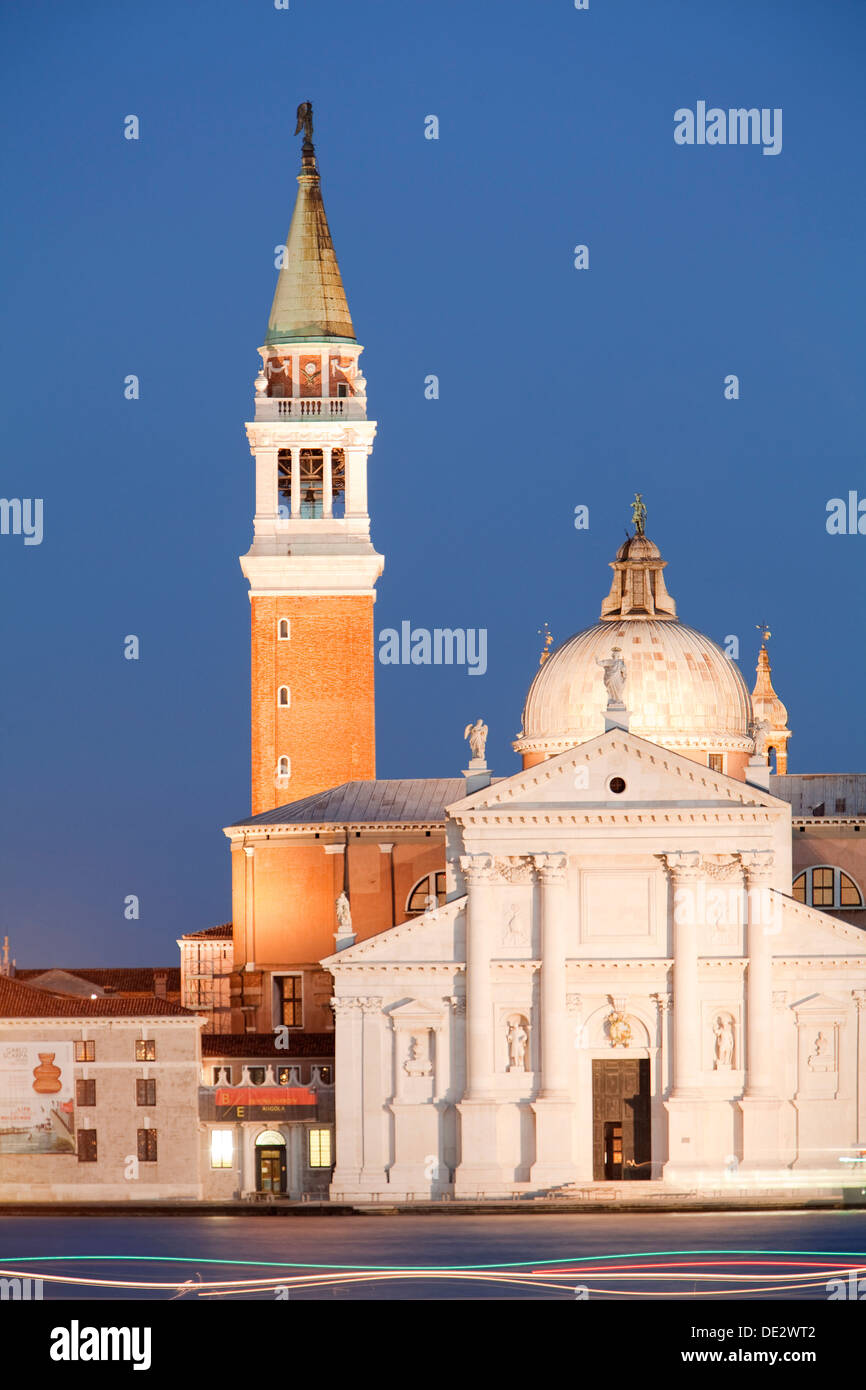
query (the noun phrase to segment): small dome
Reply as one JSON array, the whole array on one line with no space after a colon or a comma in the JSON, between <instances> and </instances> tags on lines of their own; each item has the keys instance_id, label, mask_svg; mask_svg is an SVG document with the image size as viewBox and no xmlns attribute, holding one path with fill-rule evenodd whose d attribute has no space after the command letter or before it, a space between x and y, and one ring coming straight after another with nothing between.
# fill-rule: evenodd
<instances>
[{"instance_id":1,"label":"small dome","mask_svg":"<svg viewBox=\"0 0 866 1390\"><path fill-rule=\"evenodd\" d=\"M647 537L641 534L628 537L622 544L617 552L616 561L624 561L661 560L659 548Z\"/></svg>"}]
</instances>

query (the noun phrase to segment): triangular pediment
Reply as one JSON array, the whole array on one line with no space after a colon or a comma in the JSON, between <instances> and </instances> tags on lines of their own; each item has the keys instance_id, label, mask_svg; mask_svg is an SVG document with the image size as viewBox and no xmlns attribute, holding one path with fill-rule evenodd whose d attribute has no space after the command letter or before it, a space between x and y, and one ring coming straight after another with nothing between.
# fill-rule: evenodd
<instances>
[{"instance_id":1,"label":"triangular pediment","mask_svg":"<svg viewBox=\"0 0 866 1390\"><path fill-rule=\"evenodd\" d=\"M476 818L489 811L492 816L513 807L571 806L617 811L660 805L691 807L699 805L737 809L758 808L787 811L788 804L762 789L710 769L680 754L669 751L625 730L614 729L452 803L446 810L459 821L468 812ZM618 777L625 785L619 793L612 789Z\"/></svg>"},{"instance_id":2,"label":"triangular pediment","mask_svg":"<svg viewBox=\"0 0 866 1390\"><path fill-rule=\"evenodd\" d=\"M773 893L773 899L781 905L781 929L773 944L773 956L861 958L866 968L866 930L779 893Z\"/></svg>"},{"instance_id":3,"label":"triangular pediment","mask_svg":"<svg viewBox=\"0 0 866 1390\"><path fill-rule=\"evenodd\" d=\"M832 998L824 993L818 993L805 999L794 1006L798 1016L811 1014L824 1016L836 1014L842 1016L846 1015L849 1010L848 1002Z\"/></svg>"},{"instance_id":4,"label":"triangular pediment","mask_svg":"<svg viewBox=\"0 0 866 1390\"><path fill-rule=\"evenodd\" d=\"M376 935L337 952L321 961L323 968L333 971L346 967L382 964L397 962L447 962L461 960L464 954L464 911L467 899L464 895Z\"/></svg>"}]
</instances>

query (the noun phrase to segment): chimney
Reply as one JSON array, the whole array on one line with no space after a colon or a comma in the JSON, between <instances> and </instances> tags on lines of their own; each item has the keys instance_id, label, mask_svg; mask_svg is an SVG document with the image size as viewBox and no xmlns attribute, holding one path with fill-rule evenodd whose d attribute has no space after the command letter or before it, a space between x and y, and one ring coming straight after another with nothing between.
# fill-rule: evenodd
<instances>
[{"instance_id":1,"label":"chimney","mask_svg":"<svg viewBox=\"0 0 866 1390\"><path fill-rule=\"evenodd\" d=\"M164 968L160 969L154 969L153 974L153 991L155 996L159 998L165 998L167 991L167 982L168 970Z\"/></svg>"}]
</instances>

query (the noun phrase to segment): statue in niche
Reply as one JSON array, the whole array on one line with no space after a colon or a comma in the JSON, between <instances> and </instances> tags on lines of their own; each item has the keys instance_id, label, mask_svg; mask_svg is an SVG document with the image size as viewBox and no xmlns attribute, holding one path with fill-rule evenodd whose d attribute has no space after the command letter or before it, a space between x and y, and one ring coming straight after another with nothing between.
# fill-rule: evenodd
<instances>
[{"instance_id":1,"label":"statue in niche","mask_svg":"<svg viewBox=\"0 0 866 1390\"><path fill-rule=\"evenodd\" d=\"M507 1021L507 1037L509 1060L508 1071L526 1071L526 1060L529 1034L522 1016L514 1016Z\"/></svg>"},{"instance_id":2,"label":"statue in niche","mask_svg":"<svg viewBox=\"0 0 866 1390\"><path fill-rule=\"evenodd\" d=\"M613 1010L607 1020L610 1039L612 1047L630 1047L632 1040L632 1030L630 1022L626 1015L618 1010Z\"/></svg>"},{"instance_id":3,"label":"statue in niche","mask_svg":"<svg viewBox=\"0 0 866 1390\"><path fill-rule=\"evenodd\" d=\"M810 1070L817 1072L827 1072L835 1069L831 1039L826 1036L823 1032L819 1031L815 1039L812 1051L808 1058L808 1066Z\"/></svg>"},{"instance_id":4,"label":"statue in niche","mask_svg":"<svg viewBox=\"0 0 866 1390\"><path fill-rule=\"evenodd\" d=\"M335 903L338 927L339 927L341 934L352 932L352 920L349 899L344 889L340 894Z\"/></svg>"},{"instance_id":5,"label":"statue in niche","mask_svg":"<svg viewBox=\"0 0 866 1390\"><path fill-rule=\"evenodd\" d=\"M485 758L486 741L488 734L488 726L479 717L473 725L467 724L464 733L464 738L469 740L473 760L484 762Z\"/></svg>"},{"instance_id":6,"label":"statue in niche","mask_svg":"<svg viewBox=\"0 0 866 1390\"><path fill-rule=\"evenodd\" d=\"M596 663L603 668L603 679L608 698L608 707L615 706L621 706L626 680L626 666L621 657L621 648L613 647L609 658L603 659L597 659Z\"/></svg>"},{"instance_id":7,"label":"statue in niche","mask_svg":"<svg viewBox=\"0 0 866 1390\"><path fill-rule=\"evenodd\" d=\"M727 1017L719 1014L716 1018L713 1028L714 1038L714 1070L731 1070L733 1066L734 1048L734 1031L732 1021Z\"/></svg>"},{"instance_id":8,"label":"statue in niche","mask_svg":"<svg viewBox=\"0 0 866 1390\"><path fill-rule=\"evenodd\" d=\"M411 1036L409 1040L407 1055L404 1065L404 1069L409 1076L425 1076L430 1074L432 1070L432 1065L428 1057L419 1057L420 1047L418 1036Z\"/></svg>"}]
</instances>

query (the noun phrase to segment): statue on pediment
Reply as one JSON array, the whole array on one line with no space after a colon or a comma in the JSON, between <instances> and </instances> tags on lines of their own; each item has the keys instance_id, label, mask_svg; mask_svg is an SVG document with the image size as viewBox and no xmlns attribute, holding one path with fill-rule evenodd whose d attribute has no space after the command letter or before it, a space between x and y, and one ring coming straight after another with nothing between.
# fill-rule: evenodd
<instances>
[{"instance_id":1,"label":"statue on pediment","mask_svg":"<svg viewBox=\"0 0 866 1390\"><path fill-rule=\"evenodd\" d=\"M603 668L603 679L608 698L608 707L617 706L622 706L627 673L625 664L621 657L621 649L613 646L610 656L605 659L597 659L596 663Z\"/></svg>"}]
</instances>

